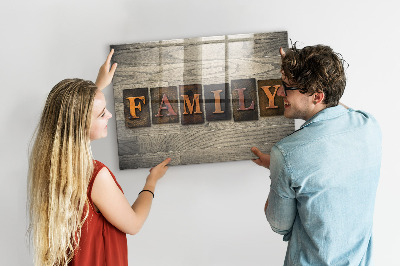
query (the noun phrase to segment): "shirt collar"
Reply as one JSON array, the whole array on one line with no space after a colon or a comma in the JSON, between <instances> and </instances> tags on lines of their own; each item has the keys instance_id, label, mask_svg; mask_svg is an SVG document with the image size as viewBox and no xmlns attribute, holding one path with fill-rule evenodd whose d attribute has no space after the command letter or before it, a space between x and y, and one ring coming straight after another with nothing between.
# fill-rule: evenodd
<instances>
[{"instance_id":1,"label":"shirt collar","mask_svg":"<svg viewBox=\"0 0 400 266\"><path fill-rule=\"evenodd\" d=\"M301 129L313 123L331 119L338 117L343 115L349 111L349 109L347 109L341 105L338 105L338 106L326 108L322 110L316 114L304 123L300 128Z\"/></svg>"}]
</instances>

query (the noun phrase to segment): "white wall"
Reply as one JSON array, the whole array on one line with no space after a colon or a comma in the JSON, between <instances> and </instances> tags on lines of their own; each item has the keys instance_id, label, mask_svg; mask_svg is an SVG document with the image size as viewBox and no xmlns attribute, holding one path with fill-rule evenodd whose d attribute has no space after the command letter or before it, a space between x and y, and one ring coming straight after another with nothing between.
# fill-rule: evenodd
<instances>
[{"instance_id":1,"label":"white wall","mask_svg":"<svg viewBox=\"0 0 400 266\"><path fill-rule=\"evenodd\" d=\"M398 171L399 145L397 128L399 108L399 58L398 5L393 1L287 1L238 0L168 1L64 1L1 1L0 6L0 68L1 102L0 107L1 175L0 265L31 265L31 255L26 243L26 194L27 148L49 90L60 80L69 77L78 77L94 80L111 44L229 34L278 31L287 30L292 41L298 41L302 45L326 44L342 54L350 65L348 72L348 85L342 101L353 108L367 111L376 116L382 127L384 141L381 177L377 197L374 223L376 265L396 265L400 234L398 188L400 184ZM282 265L287 245L271 230L262 212L269 188L269 173L248 161L234 162L171 167L164 179L160 182L149 219L138 236L128 236L129 260L131 265ZM131 203L142 187L147 173L146 169L119 171L115 126L115 121L110 121L108 138L93 143L94 158L105 162L114 172ZM105 92L109 108L113 112L112 87Z\"/></svg>"}]
</instances>

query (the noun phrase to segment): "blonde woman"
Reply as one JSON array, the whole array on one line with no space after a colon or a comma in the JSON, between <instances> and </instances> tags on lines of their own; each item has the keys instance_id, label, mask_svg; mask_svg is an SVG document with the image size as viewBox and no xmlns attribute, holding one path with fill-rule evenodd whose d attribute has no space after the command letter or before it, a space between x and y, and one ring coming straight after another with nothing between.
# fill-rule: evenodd
<instances>
[{"instance_id":1,"label":"blonde woman","mask_svg":"<svg viewBox=\"0 0 400 266\"><path fill-rule=\"evenodd\" d=\"M131 207L111 171L99 161L92 160L90 142L107 136L107 122L113 116L107 109L103 89L110 84L117 65L110 66L113 49L100 69L96 83L79 79L67 79L60 82L49 93L38 127L34 144L31 152L28 182L28 202L30 218L30 230L35 252L34 257L35 265L128 265L126 234L136 234L141 228L149 213L154 195L154 191L158 180L163 177L168 168L169 158L150 170L144 187Z\"/></svg>"}]
</instances>

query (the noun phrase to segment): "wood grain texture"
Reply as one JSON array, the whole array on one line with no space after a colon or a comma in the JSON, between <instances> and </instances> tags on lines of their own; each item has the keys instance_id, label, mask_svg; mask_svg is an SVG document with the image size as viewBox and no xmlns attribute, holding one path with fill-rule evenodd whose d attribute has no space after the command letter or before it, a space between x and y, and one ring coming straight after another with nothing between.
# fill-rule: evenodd
<instances>
[{"instance_id":1,"label":"wood grain texture","mask_svg":"<svg viewBox=\"0 0 400 266\"><path fill-rule=\"evenodd\" d=\"M212 84L229 84L229 94L232 95L232 80L247 79L255 79L257 86L256 92L257 100L260 93L258 80L280 79L280 62L279 47L287 48L287 32L274 32L268 33L229 35L117 45L110 45L115 51L112 61L119 63L113 81L120 169L151 167L157 164L167 157L172 157L171 165L220 162L228 161L243 160L254 158L250 150L251 146L257 146L264 152L269 152L272 146L281 139L294 131L294 120L285 119L282 115L260 116L259 102L255 102L258 120L235 122L231 116L229 120L221 120L209 121L205 119L203 124L182 125L181 123L153 123L150 127L128 128L125 123L123 91L127 89L146 88L157 88L195 84L202 84L202 95L205 95L204 86ZM178 121L182 121L182 98L178 95ZM212 108L206 108L206 101L202 101L202 108L205 118ZM150 118L155 120L156 108L150 108ZM232 97L227 97L229 101L228 106L232 108Z\"/></svg>"}]
</instances>

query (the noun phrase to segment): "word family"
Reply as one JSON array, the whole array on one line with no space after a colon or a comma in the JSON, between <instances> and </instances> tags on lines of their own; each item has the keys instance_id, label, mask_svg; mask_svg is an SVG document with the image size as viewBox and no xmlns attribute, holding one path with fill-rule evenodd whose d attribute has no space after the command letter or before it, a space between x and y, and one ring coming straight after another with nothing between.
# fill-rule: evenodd
<instances>
[{"instance_id":1,"label":"word family","mask_svg":"<svg viewBox=\"0 0 400 266\"><path fill-rule=\"evenodd\" d=\"M127 128L148 127L152 124L181 123L182 125L199 124L204 123L206 119L208 122L226 120L231 120L233 115L234 122L254 120L258 120L259 116L263 117L283 115L284 109L282 97L277 96L277 91L281 84L281 79L258 80L252 78L246 79L232 80L230 88L228 83L215 84L207 85L195 84L175 86L150 88L150 93L148 88L124 89L123 93L125 124Z\"/></svg>"}]
</instances>

